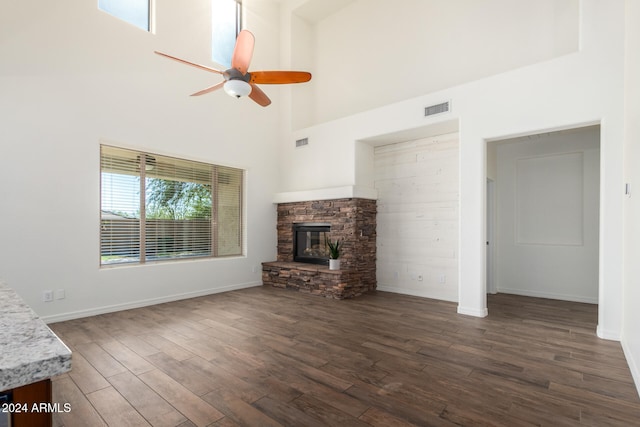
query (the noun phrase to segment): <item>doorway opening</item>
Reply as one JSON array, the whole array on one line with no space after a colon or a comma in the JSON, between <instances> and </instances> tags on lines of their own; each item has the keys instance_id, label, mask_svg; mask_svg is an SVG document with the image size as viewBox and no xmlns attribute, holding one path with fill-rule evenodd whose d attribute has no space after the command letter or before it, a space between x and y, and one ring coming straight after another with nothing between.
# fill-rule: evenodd
<instances>
[{"instance_id":1,"label":"doorway opening","mask_svg":"<svg viewBox=\"0 0 640 427\"><path fill-rule=\"evenodd\" d=\"M599 291L600 126L596 125L487 142L487 259L487 292L509 294L586 303L597 304Z\"/></svg>"}]
</instances>

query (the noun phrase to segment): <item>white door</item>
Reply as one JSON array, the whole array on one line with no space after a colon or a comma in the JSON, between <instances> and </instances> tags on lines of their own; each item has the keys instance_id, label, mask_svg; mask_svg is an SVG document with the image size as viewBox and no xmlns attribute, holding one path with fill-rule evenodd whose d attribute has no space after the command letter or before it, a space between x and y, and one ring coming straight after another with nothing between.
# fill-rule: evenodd
<instances>
[{"instance_id":1,"label":"white door","mask_svg":"<svg viewBox=\"0 0 640 427\"><path fill-rule=\"evenodd\" d=\"M486 227L486 285L487 293L493 294L497 293L494 270L495 268L495 206L495 193L494 188L495 184L492 179L487 179L487 199L486 218L487 222Z\"/></svg>"}]
</instances>

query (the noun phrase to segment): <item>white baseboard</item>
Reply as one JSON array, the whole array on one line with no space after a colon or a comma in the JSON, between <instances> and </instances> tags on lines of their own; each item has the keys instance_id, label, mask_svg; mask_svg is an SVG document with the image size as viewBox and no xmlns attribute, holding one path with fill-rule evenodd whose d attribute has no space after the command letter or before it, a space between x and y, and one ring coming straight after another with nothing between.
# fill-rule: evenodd
<instances>
[{"instance_id":1,"label":"white baseboard","mask_svg":"<svg viewBox=\"0 0 640 427\"><path fill-rule=\"evenodd\" d=\"M625 357L633 378L637 391L639 397L640 395L640 367L634 358L630 348L626 345L625 340L622 340L621 343Z\"/></svg>"},{"instance_id":2,"label":"white baseboard","mask_svg":"<svg viewBox=\"0 0 640 427\"><path fill-rule=\"evenodd\" d=\"M380 291L420 297L458 303L458 299L440 298L428 293L415 290L381 285L377 285L377 290ZM485 317L489 314L487 308L478 310L476 307L462 307L458 304L457 311L458 314L467 315L477 317Z\"/></svg>"},{"instance_id":3,"label":"white baseboard","mask_svg":"<svg viewBox=\"0 0 640 427\"><path fill-rule=\"evenodd\" d=\"M416 290L387 286L378 284L376 288L378 291L394 293L419 297L451 302L458 302L457 299L444 298L436 296L427 292L423 292Z\"/></svg>"},{"instance_id":4,"label":"white baseboard","mask_svg":"<svg viewBox=\"0 0 640 427\"><path fill-rule=\"evenodd\" d=\"M477 308L473 307L463 307L459 305L457 309L458 314L460 314L477 317L484 317L488 316L488 308L486 308L478 310Z\"/></svg>"},{"instance_id":5,"label":"white baseboard","mask_svg":"<svg viewBox=\"0 0 640 427\"><path fill-rule=\"evenodd\" d=\"M48 316L43 316L42 319L45 323L52 323L103 314L154 305L169 302L198 297L213 294L254 287L262 286L262 282L247 283L207 289L198 291L177 294L114 305L98 307Z\"/></svg>"},{"instance_id":6,"label":"white baseboard","mask_svg":"<svg viewBox=\"0 0 640 427\"><path fill-rule=\"evenodd\" d=\"M598 325L596 331L597 336L602 339L610 340L615 341L621 341L621 336L619 331L612 331L603 329L600 325Z\"/></svg>"},{"instance_id":7,"label":"white baseboard","mask_svg":"<svg viewBox=\"0 0 640 427\"><path fill-rule=\"evenodd\" d=\"M504 293L532 297L561 300L584 303L596 304L600 301L596 298L572 295L550 293L546 292L542 292L529 290L514 289L504 288L500 288L496 291L499 293Z\"/></svg>"}]
</instances>

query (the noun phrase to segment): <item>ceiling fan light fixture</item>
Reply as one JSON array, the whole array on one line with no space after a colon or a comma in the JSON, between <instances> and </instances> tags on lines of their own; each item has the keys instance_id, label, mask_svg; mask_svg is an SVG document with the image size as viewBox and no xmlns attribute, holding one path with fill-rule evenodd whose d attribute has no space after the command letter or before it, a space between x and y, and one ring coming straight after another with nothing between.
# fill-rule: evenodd
<instances>
[{"instance_id":1,"label":"ceiling fan light fixture","mask_svg":"<svg viewBox=\"0 0 640 427\"><path fill-rule=\"evenodd\" d=\"M251 93L252 89L251 85L245 81L241 80L233 79L235 80L229 80L225 82L224 87L225 92L231 96L238 98L243 96L247 96Z\"/></svg>"}]
</instances>

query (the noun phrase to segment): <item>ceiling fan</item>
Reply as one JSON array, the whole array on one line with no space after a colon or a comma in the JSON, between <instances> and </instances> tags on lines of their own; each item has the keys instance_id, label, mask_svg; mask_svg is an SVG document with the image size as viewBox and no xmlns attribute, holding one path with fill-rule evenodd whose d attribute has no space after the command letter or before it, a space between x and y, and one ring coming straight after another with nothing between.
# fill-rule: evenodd
<instances>
[{"instance_id":1,"label":"ceiling fan","mask_svg":"<svg viewBox=\"0 0 640 427\"><path fill-rule=\"evenodd\" d=\"M248 72L249 65L253 54L255 39L252 33L247 30L243 30L238 34L231 62L231 68L222 71L206 66L187 61L158 51L154 53L200 69L222 75L224 81L192 94L191 96L200 96L222 88L230 95L239 98L247 95L258 104L265 107L272 102L265 93L256 84L283 84L308 82L311 78L311 73L299 71L260 71Z\"/></svg>"}]
</instances>

